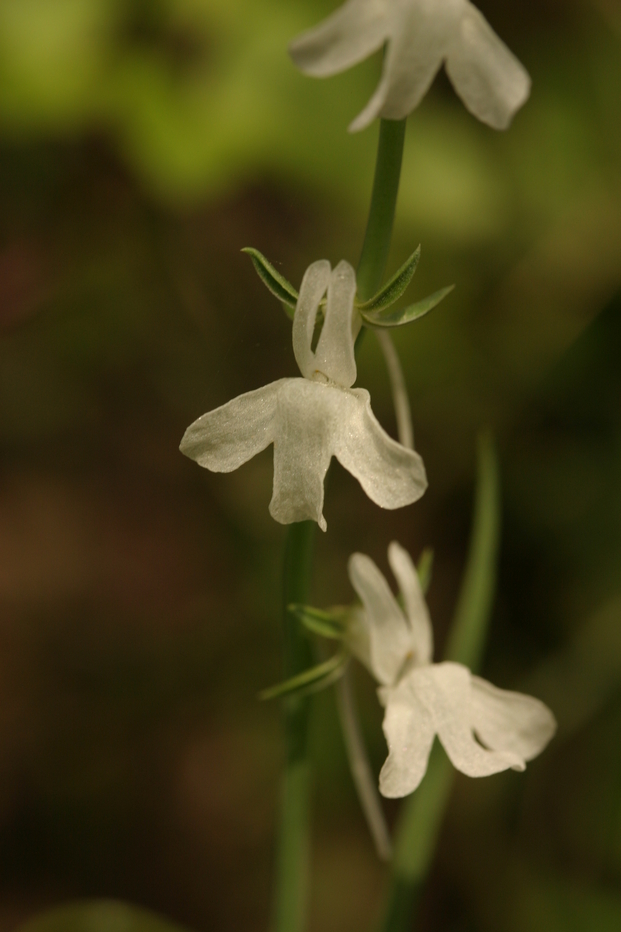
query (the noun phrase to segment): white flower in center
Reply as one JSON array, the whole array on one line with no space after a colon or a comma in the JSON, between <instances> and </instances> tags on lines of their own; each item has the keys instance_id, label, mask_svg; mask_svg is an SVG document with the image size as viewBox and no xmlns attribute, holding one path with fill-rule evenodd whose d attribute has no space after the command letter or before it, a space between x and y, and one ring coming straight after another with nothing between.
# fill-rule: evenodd
<instances>
[{"instance_id":1,"label":"white flower in center","mask_svg":"<svg viewBox=\"0 0 621 932\"><path fill-rule=\"evenodd\" d=\"M326 259L313 263L303 277L292 330L293 350L303 377L282 379L240 396L199 418L186 431L179 447L183 453L214 472L232 472L270 444L274 443L274 479L270 513L274 519L284 524L310 519L327 529L323 515L324 479L333 455L357 479L368 496L379 506L393 510L416 501L428 486L421 457L389 437L373 415L367 390L351 388L356 378L353 327L354 301L356 285L354 269L344 260L332 271ZM311 348L317 313L327 290L325 319L315 351Z\"/></svg>"},{"instance_id":2,"label":"white flower in center","mask_svg":"<svg viewBox=\"0 0 621 932\"><path fill-rule=\"evenodd\" d=\"M432 628L416 570L407 552L394 541L388 549L388 561L400 587L404 610L400 608L384 577L371 559L363 554L352 554L349 563L350 580L363 605L354 613L347 640L351 649L380 683L379 697L386 710L383 723L389 754L380 774L380 792L387 797L402 797L414 791L424 776L430 751L436 733L454 767L471 777L486 776L510 768L523 771L526 762L539 754L557 730L554 716L544 704L533 697L500 689L473 674L464 666L455 662L432 663Z\"/></svg>"},{"instance_id":3,"label":"white flower in center","mask_svg":"<svg viewBox=\"0 0 621 932\"><path fill-rule=\"evenodd\" d=\"M402 119L417 107L444 62L450 79L466 107L479 119L497 129L506 129L515 111L527 100L530 89L530 79L525 69L495 33L481 14L468 0L348 0L345 4L318 26L304 33L290 44L290 53L294 62L304 73L318 77L327 77L347 69L361 61L388 42L381 81L367 106L350 126L351 131L362 130L377 116L395 120Z\"/></svg>"}]
</instances>

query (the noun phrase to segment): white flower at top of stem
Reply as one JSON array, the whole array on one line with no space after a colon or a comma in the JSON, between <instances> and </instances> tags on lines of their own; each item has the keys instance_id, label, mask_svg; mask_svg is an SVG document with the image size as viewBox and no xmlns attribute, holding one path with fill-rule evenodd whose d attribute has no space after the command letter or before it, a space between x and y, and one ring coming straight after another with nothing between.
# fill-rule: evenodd
<instances>
[{"instance_id":1,"label":"white flower at top of stem","mask_svg":"<svg viewBox=\"0 0 621 932\"><path fill-rule=\"evenodd\" d=\"M455 89L469 111L482 121L496 129L506 129L515 113L525 102L530 92L530 79L525 69L496 34L479 11L467 0L348 0L338 10L316 27L302 34L290 44L290 54L298 68L310 76L327 77L345 70L361 61L388 43L380 83L366 107L349 127L351 132L361 130L378 117L395 120L403 119L418 106L443 62Z\"/></svg>"},{"instance_id":2,"label":"white flower at top of stem","mask_svg":"<svg viewBox=\"0 0 621 932\"><path fill-rule=\"evenodd\" d=\"M424 776L433 741L437 735L453 765L468 776L483 777L507 769L523 770L527 761L539 755L557 730L554 716L542 702L530 696L499 689L470 672L465 666L454 662L432 663L433 645L431 623L414 564L405 550L395 542L389 545L388 560L399 585L404 607L402 611L382 574L370 558L358 553L351 556L349 563L350 580L362 603L362 607L354 611L347 638L350 649L368 668L381 685L378 692L385 709L383 728L390 753L380 773L380 792L387 797L402 797L414 791Z\"/></svg>"},{"instance_id":3,"label":"white flower at top of stem","mask_svg":"<svg viewBox=\"0 0 621 932\"><path fill-rule=\"evenodd\" d=\"M199 418L185 432L180 448L183 453L214 472L231 472L273 443L274 447L274 478L270 512L273 518L282 524L315 519L324 531L327 525L323 516L324 479L333 455L359 481L366 494L379 506L393 510L416 501L428 486L421 456L389 437L372 413L369 393L364 389L352 389L357 374L354 353L354 332L361 322L354 319L355 275L353 268L343 260L333 271L326 259L313 263L304 274L294 317L292 336L294 353L303 377L282 379L240 396ZM325 318L316 348L311 349L319 306L327 292Z\"/></svg>"}]
</instances>

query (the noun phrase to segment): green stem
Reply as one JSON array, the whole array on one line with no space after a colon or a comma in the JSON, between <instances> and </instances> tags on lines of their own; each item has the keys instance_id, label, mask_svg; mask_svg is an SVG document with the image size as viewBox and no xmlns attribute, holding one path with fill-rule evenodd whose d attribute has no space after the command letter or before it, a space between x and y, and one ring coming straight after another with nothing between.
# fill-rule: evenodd
<instances>
[{"instance_id":1,"label":"green stem","mask_svg":"<svg viewBox=\"0 0 621 932\"><path fill-rule=\"evenodd\" d=\"M364 301L369 299L380 289L389 251L400 178L405 132L406 120L397 121L381 119L380 126L376 165L369 216L362 250L357 272L357 290L359 299Z\"/></svg>"},{"instance_id":2,"label":"green stem","mask_svg":"<svg viewBox=\"0 0 621 932\"><path fill-rule=\"evenodd\" d=\"M271 929L275 932L302 932L305 925L307 908L309 845L309 775L308 750L310 699L306 697L292 697L284 701L284 720L286 755L284 779L278 835L274 902ZM284 678L290 678L309 668L313 661L311 645L298 620L287 608L291 603L308 603L316 522L306 521L293 524L288 528L285 549L283 575L284 641Z\"/></svg>"},{"instance_id":3,"label":"green stem","mask_svg":"<svg viewBox=\"0 0 621 932\"><path fill-rule=\"evenodd\" d=\"M386 909L380 928L381 932L405 932L412 928L412 920L421 898L442 820L452 785L454 773L437 741L432 748L425 778L418 790L406 801L398 823L391 877Z\"/></svg>"},{"instance_id":4,"label":"green stem","mask_svg":"<svg viewBox=\"0 0 621 932\"><path fill-rule=\"evenodd\" d=\"M286 699L284 708L286 756L284 784L278 836L274 903L271 932L303 932L306 918L309 845L309 772L308 749L310 698ZM380 286L390 246L400 175L406 122L381 120L376 168L368 222L357 274L358 295L363 300L373 296ZM292 603L305 604L308 600L315 526L315 522L301 522L290 526L287 537L284 566L285 677L291 678L311 666L313 661L310 643L296 618L286 607Z\"/></svg>"},{"instance_id":5,"label":"green stem","mask_svg":"<svg viewBox=\"0 0 621 932\"><path fill-rule=\"evenodd\" d=\"M493 437L489 429L479 433L477 450L478 464L478 474L475 498L473 527L466 566L453 620L445 648L444 659L461 663L476 671L480 666L496 585L498 551L500 542L500 480L498 463Z\"/></svg>"}]
</instances>

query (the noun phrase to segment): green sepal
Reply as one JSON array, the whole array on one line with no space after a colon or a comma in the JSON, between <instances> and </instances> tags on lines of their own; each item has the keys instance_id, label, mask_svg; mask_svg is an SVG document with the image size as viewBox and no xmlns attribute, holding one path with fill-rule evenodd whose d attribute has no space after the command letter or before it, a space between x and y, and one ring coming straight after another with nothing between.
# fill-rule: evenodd
<instances>
[{"instance_id":1,"label":"green sepal","mask_svg":"<svg viewBox=\"0 0 621 932\"><path fill-rule=\"evenodd\" d=\"M452 285L441 289L416 303L403 308L388 311L387 307L379 311L369 312L359 309L365 324L371 327L390 328L401 326L418 319L426 314L435 307L456 287Z\"/></svg>"},{"instance_id":2,"label":"green sepal","mask_svg":"<svg viewBox=\"0 0 621 932\"><path fill-rule=\"evenodd\" d=\"M287 609L309 630L314 633L326 638L342 640L345 634L346 628L343 618L345 612L341 610L325 611L301 604L290 604Z\"/></svg>"},{"instance_id":3,"label":"green sepal","mask_svg":"<svg viewBox=\"0 0 621 932\"><path fill-rule=\"evenodd\" d=\"M349 653L341 651L326 661L274 686L267 688L259 693L259 699L266 700L281 697L295 695L299 697L316 692L328 687L342 676L349 659Z\"/></svg>"},{"instance_id":4,"label":"green sepal","mask_svg":"<svg viewBox=\"0 0 621 932\"><path fill-rule=\"evenodd\" d=\"M271 293L282 302L289 317L293 319L295 309L298 297L298 293L293 287L271 264L258 250L252 247L245 247L241 251L249 255L257 273Z\"/></svg>"},{"instance_id":5,"label":"green sepal","mask_svg":"<svg viewBox=\"0 0 621 932\"><path fill-rule=\"evenodd\" d=\"M433 548L427 547L422 552L416 568L422 592L426 594L429 588L431 581L434 556Z\"/></svg>"},{"instance_id":6,"label":"green sepal","mask_svg":"<svg viewBox=\"0 0 621 932\"><path fill-rule=\"evenodd\" d=\"M357 306L360 311L377 311L387 308L396 302L405 291L413 276L419 263L421 252L420 244L414 252L374 297Z\"/></svg>"}]
</instances>

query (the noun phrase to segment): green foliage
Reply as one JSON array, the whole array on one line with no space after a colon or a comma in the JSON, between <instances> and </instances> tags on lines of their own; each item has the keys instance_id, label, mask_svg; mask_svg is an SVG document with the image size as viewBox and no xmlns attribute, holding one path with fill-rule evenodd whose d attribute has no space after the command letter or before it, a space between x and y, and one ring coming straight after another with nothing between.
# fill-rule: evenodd
<instances>
[{"instance_id":1,"label":"green foliage","mask_svg":"<svg viewBox=\"0 0 621 932\"><path fill-rule=\"evenodd\" d=\"M392 328L404 325L422 317L435 307L453 290L454 286L448 286L412 305L389 312L389 308L402 296L414 275L420 259L421 248L420 245L395 274L380 290L373 298L361 304L355 302L365 324L373 327ZM289 318L293 318L298 297L298 293L288 280L278 272L265 256L253 247L245 247L241 251L249 255L257 273L270 292L282 303ZM317 320L321 323L322 315L321 310ZM326 306L323 300L320 307Z\"/></svg>"},{"instance_id":2,"label":"green foliage","mask_svg":"<svg viewBox=\"0 0 621 932\"><path fill-rule=\"evenodd\" d=\"M288 696L301 697L324 689L331 685L343 675L349 659L349 653L345 651L336 654L328 660L272 687L263 690L259 695L259 699L266 700Z\"/></svg>"},{"instance_id":3,"label":"green foliage","mask_svg":"<svg viewBox=\"0 0 621 932\"><path fill-rule=\"evenodd\" d=\"M435 307L454 289L453 285L444 288L415 303L404 308L389 311L387 306L383 306L381 310L360 311L366 325L373 327L388 328L398 327L412 322L422 317Z\"/></svg>"},{"instance_id":4,"label":"green foliage","mask_svg":"<svg viewBox=\"0 0 621 932\"><path fill-rule=\"evenodd\" d=\"M245 247L241 251L249 255L257 273L270 292L283 303L285 310L289 317L293 320L298 294L293 287L271 264L260 252L252 247Z\"/></svg>"},{"instance_id":5,"label":"green foliage","mask_svg":"<svg viewBox=\"0 0 621 932\"><path fill-rule=\"evenodd\" d=\"M96 899L76 902L54 908L31 919L18 928L17 932L185 932L183 927L149 910L116 900Z\"/></svg>"},{"instance_id":6,"label":"green foliage","mask_svg":"<svg viewBox=\"0 0 621 932\"><path fill-rule=\"evenodd\" d=\"M342 639L345 633L345 625L344 618L346 610L336 611L338 610L325 611L304 605L292 604L288 608L308 630L323 637L331 639Z\"/></svg>"},{"instance_id":7,"label":"green foliage","mask_svg":"<svg viewBox=\"0 0 621 932\"><path fill-rule=\"evenodd\" d=\"M421 249L420 244L415 251L397 271L393 276L379 291L374 297L358 305L359 311L378 311L390 306L398 300L406 289L414 275L420 259Z\"/></svg>"},{"instance_id":8,"label":"green foliage","mask_svg":"<svg viewBox=\"0 0 621 932\"><path fill-rule=\"evenodd\" d=\"M486 637L496 585L501 513L499 473L494 441L490 432L484 432L478 437L477 480L472 533L470 540L468 556L457 604L443 659L461 663L474 670L479 668Z\"/></svg>"},{"instance_id":9,"label":"green foliage","mask_svg":"<svg viewBox=\"0 0 621 932\"><path fill-rule=\"evenodd\" d=\"M431 582L434 557L434 552L432 548L427 547L423 551L419 559L417 566L417 572L421 588L425 595L429 588Z\"/></svg>"},{"instance_id":10,"label":"green foliage","mask_svg":"<svg viewBox=\"0 0 621 932\"><path fill-rule=\"evenodd\" d=\"M383 287L370 300L356 304L366 326L386 328L392 328L404 325L418 319L426 314L435 307L453 290L454 286L448 286L409 306L388 312L390 307L402 296L414 276L420 259L421 249L420 244L414 252Z\"/></svg>"}]
</instances>

